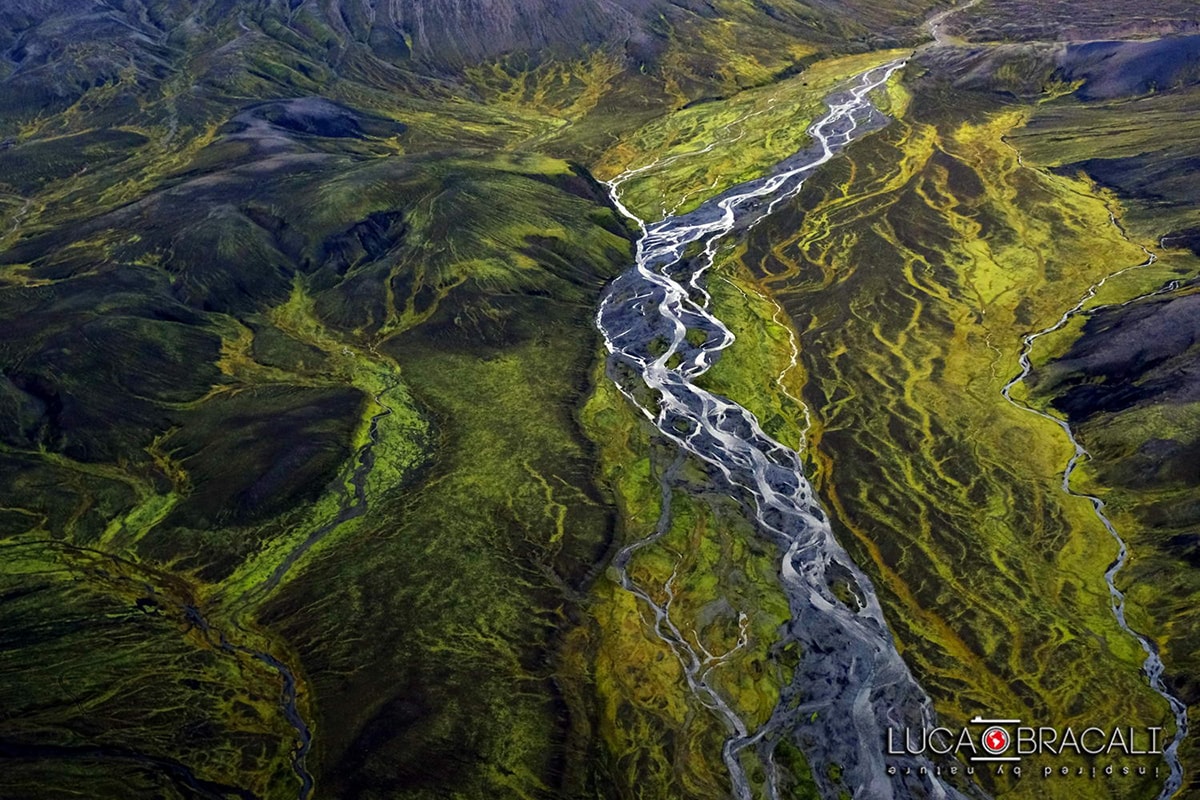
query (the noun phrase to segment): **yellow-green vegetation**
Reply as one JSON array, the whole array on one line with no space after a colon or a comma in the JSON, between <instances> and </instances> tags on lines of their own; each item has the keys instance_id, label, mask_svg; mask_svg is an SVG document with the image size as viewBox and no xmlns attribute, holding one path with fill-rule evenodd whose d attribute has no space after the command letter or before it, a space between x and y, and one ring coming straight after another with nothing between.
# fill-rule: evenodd
<instances>
[{"instance_id":1,"label":"yellow-green vegetation","mask_svg":"<svg viewBox=\"0 0 1200 800\"><path fill-rule=\"evenodd\" d=\"M517 117L530 119L545 126L545 130L524 145L533 144L558 134L584 116L594 111L605 95L612 91L615 83L623 79L623 66L620 59L609 53L597 51L580 60L566 63L554 61L531 65L529 57L514 57L466 69L465 74L472 84L480 88L491 105L510 110Z\"/></svg>"},{"instance_id":2,"label":"yellow-green vegetation","mask_svg":"<svg viewBox=\"0 0 1200 800\"><path fill-rule=\"evenodd\" d=\"M291 576L298 560L327 547L336 546L339 538L355 533L361 518L347 513L356 508L360 514L395 486L403 484L428 458L429 424L400 378L400 371L392 360L350 338L339 336L325 327L316 312L312 298L297 279L289 300L266 314L276 330L309 349L322 366L319 375L306 376L316 385L352 386L368 399L351 442L356 455L345 462L335 484L313 504L285 517L284 535L269 541L245 559L216 589L217 594L241 606L251 599L260 604ZM274 369L255 362L245 350L228 369L236 382L252 382L254 374Z\"/></svg>"},{"instance_id":3,"label":"yellow-green vegetation","mask_svg":"<svg viewBox=\"0 0 1200 800\"><path fill-rule=\"evenodd\" d=\"M1085 106L1063 102L1046 104L1011 139L1027 163L1069 174L1088 174L1121 192L1121 199L1108 201L1132 241L1144 243L1158 257L1153 267L1134 270L1115 280L1107 295L1087 304L1088 312L1039 342L1031 355L1035 368L1026 397L1037 407L1069 421L1090 456L1076 472L1075 488L1104 498L1109 516L1130 546L1131 560L1118 577L1118 585L1128 596L1130 625L1154 638L1166 665L1168 686L1189 706L1190 716L1195 719L1197 654L1195 594L1200 588L1194 576L1195 464L1197 405L1190 394L1186 362L1192 349L1187 333L1200 261L1190 249L1189 231L1196 223L1195 182L1185 179L1198 128L1182 109L1195 99L1195 90ZM1186 771L1198 754L1191 736L1180 749L1185 768L1185 794L1197 786L1193 771ZM1127 305L1115 305L1133 294L1145 297ZM1132 118L1138 125L1119 124Z\"/></svg>"},{"instance_id":4,"label":"yellow-green vegetation","mask_svg":"<svg viewBox=\"0 0 1200 800\"><path fill-rule=\"evenodd\" d=\"M805 455L809 414L801 396L805 381L804 365L799 359L798 340L784 309L738 264L736 252L728 252L708 287L715 307L720 310L720 317L737 338L717 362L699 381L705 388L721 396L736 398L757 417L767 435ZM744 244L738 244L737 250L744 254Z\"/></svg>"},{"instance_id":5,"label":"yellow-green vegetation","mask_svg":"<svg viewBox=\"0 0 1200 800\"><path fill-rule=\"evenodd\" d=\"M508 147L518 149L544 148L553 154L585 159L606 177L636 164L635 156L658 152L656 134L691 138L703 145L744 111L753 112L764 106L775 86L792 95L779 101L819 102L825 80L859 72L854 64L896 54L882 50L830 60L828 55L863 51L863 47L846 43L867 30L846 15L823 12L789 0L770 8L770 24L764 24L762 9L734 0L711 3L712 14L671 13L659 15L658 23L667 33L663 42L655 45L635 72L626 59L605 48L589 48L569 58L550 59L520 53L464 69L468 83L487 103L471 111L479 118L490 114L493 126L500 122L512 136ZM788 144L803 140L803 129L780 108L749 123L747 142L776 151L776 158L763 158L758 166L764 168L794 151ZM396 99L374 98L371 107L391 107L398 118L409 118L411 105L405 101L400 112ZM884 17L907 17L914 9L873 9ZM460 115L471 105L458 97L451 114ZM713 111L719 114L711 126L696 121ZM740 181L757 173L747 166ZM841 37L826 40L833 30L841 30ZM666 121L682 113L681 124ZM694 189L698 194L711 180ZM775 144L759 144L764 137ZM445 120L428 120L442 126Z\"/></svg>"},{"instance_id":6,"label":"yellow-green vegetation","mask_svg":"<svg viewBox=\"0 0 1200 800\"><path fill-rule=\"evenodd\" d=\"M595 724L606 751L607 770L621 797L721 796L729 793L728 775L719 753L731 733L724 719L689 690L681 661L696 655L704 678L752 732L766 721L776 705L780 688L791 680L789 654L779 651L779 628L790 615L777 581L778 555L774 546L757 535L737 503L712 483L696 463L685 463L671 487L670 526L661 538L636 551L628 566L628 577L666 611L687 642L690 655L654 634L654 612L645 602L621 587L616 575L596 584L589 609L593 622L573 632L567 645L582 663L591 655L600 717ZM599 444L600 473L620 512L620 540L628 545L653 535L663 510L660 479L677 456L676 446L661 439L599 370L594 390L582 413L585 430ZM748 752L742 761L752 782L762 781L763 772Z\"/></svg>"},{"instance_id":7,"label":"yellow-green vegetation","mask_svg":"<svg viewBox=\"0 0 1200 800\"><path fill-rule=\"evenodd\" d=\"M588 581L605 548L611 513L592 485L591 448L579 435L569 398L585 384L594 346L587 306L564 289L550 299L479 292L472 277L429 323L390 336L376 346L398 362L414 396L436 425L435 456L415 491L392 491L362 524L351 542L314 553L307 579L288 586L266 612L307 654L316 696L345 698L341 704L319 709L321 759L331 794L347 794L367 780L402 781L413 797L438 796L453 759L467 755L482 766L455 777L463 796L542 796L554 779L569 793L588 780L583 764L568 758L569 774L555 773L554 763L594 744L576 728L588 717L590 700L567 690L575 674L549 659L578 609L578 587ZM378 675L390 675L397 693L380 702ZM363 636L346 636L344 620L356 619ZM600 247L612 247L608 234L596 237Z\"/></svg>"},{"instance_id":8,"label":"yellow-green vegetation","mask_svg":"<svg viewBox=\"0 0 1200 800\"><path fill-rule=\"evenodd\" d=\"M737 93L726 100L695 103L651 121L613 146L598 160L596 174L608 180L628 170L660 162L658 166L631 177L622 186L623 203L645 219L658 219L669 213L689 211L705 199L766 172L778 162L809 144L808 125L825 111L824 98L852 76L909 53L897 50L819 60L784 80Z\"/></svg>"},{"instance_id":9,"label":"yellow-green vegetation","mask_svg":"<svg viewBox=\"0 0 1200 800\"><path fill-rule=\"evenodd\" d=\"M218 640L193 625L181 625L177 603L187 601L188 587L181 581L102 552L36 537L8 538L0 547L4 560L4 585L21 585L20 592L7 592L2 614L7 640L22 646L6 648L6 668L39 675L38 689L6 680L0 693L10 714L5 723L6 786L47 786L71 774L75 785L91 784L115 797L134 792L147 796L188 797L198 786L219 796L295 796L288 754L294 733L278 713L278 675L251 657L223 651ZM32 624L38 636L16 638Z\"/></svg>"},{"instance_id":10,"label":"yellow-green vegetation","mask_svg":"<svg viewBox=\"0 0 1200 800\"><path fill-rule=\"evenodd\" d=\"M809 181L790 212L782 210L754 232L719 274L745 286L747 269L761 289L715 292L717 314L752 340L733 345L710 380L769 421L790 404L775 381L738 380L741 372L763 374L755 363L787 363L789 340L773 330L765 295L784 305L799 331L805 395L813 416L808 440L815 481L846 545L873 576L903 653L947 723L993 714L1070 724L1119 718L1138 725L1171 725L1165 704L1139 674L1143 653L1114 621L1102 575L1115 556L1115 545L1086 502L1063 494L1059 484L1072 449L1058 427L1004 401L1000 390L1017 372L1022 335L1052 325L1095 281L1146 258L1109 220L1110 199L1080 180L1022 167L1002 138L1023 121L1018 113L994 113L969 122L943 111L931 119L904 119L861 143ZM1077 796L1078 786L997 781L984 781L1003 796ZM1097 302L1125 299L1170 273L1116 279ZM1150 785L1134 779L1097 788L1116 796L1143 797Z\"/></svg>"},{"instance_id":11,"label":"yellow-green vegetation","mask_svg":"<svg viewBox=\"0 0 1200 800\"><path fill-rule=\"evenodd\" d=\"M1069 97L1040 105L1025 126L1012 132L1011 141L1029 165L1072 174L1083 173L1124 197L1122 220L1135 240L1149 244L1176 233L1176 247L1180 247L1179 232L1200 224L1197 206L1200 194L1190 177L1195 165L1194 151L1200 140L1200 124L1190 112L1198 92L1193 88L1127 99L1082 104Z\"/></svg>"}]
</instances>

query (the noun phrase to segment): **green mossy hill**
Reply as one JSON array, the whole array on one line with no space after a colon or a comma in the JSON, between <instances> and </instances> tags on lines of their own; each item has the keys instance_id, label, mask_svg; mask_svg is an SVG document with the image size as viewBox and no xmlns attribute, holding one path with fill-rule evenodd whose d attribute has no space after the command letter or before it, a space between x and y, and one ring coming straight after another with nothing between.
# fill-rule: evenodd
<instances>
[{"instance_id":1,"label":"green mossy hill","mask_svg":"<svg viewBox=\"0 0 1200 800\"><path fill-rule=\"evenodd\" d=\"M919 24L935 2L924 0L879 4L855 0L837 5L792 0L760 5L725 0L709 3L677 3L660 0L570 0L545 11L512 1L452 5L416 0L377 14L364 0L288 3L278 0L203 3L137 0L116 8L99 0L19 0L0 9L0 160L11 161L14 191L23 196L42 183L78 174L80 167L128 156L129 136L149 136L168 160L252 104L318 96L413 126L396 141L405 148L443 151L454 146L522 146L573 158L594 158L633 128L670 109L726 97L804 70L818 56L913 44L923 39ZM35 158L56 168L27 175L22 165ZM52 140L40 153L25 145ZM125 141L108 141L117 128Z\"/></svg>"},{"instance_id":2,"label":"green mossy hill","mask_svg":"<svg viewBox=\"0 0 1200 800\"><path fill-rule=\"evenodd\" d=\"M884 5L855 0L830 8L827 3L784 0L765 6L724 0L708 3L625 0L609 3L596 0L471 2L452 4L415 0L379 13L365 0L335 0L329 3L219 0L210 3L137 0L116 7L98 0L16 0L0 10L0 79L6 86L0 116L18 119L38 117L37 109L100 115L145 112L144 101L175 88L202 97L209 90L265 100L276 94L263 89L282 86L305 92L325 92L340 81L384 89L402 88L422 94L444 93L444 82L469 67L513 57L507 66L570 62L589 51L617 57L633 75L647 73L711 93L716 73L768 76L795 63L791 51L796 42L863 50L889 42L920 39L916 28L933 3L911 0ZM195 112L180 103L174 110L185 118ZM105 100L102 105L76 104L83 98Z\"/></svg>"},{"instance_id":3,"label":"green mossy hill","mask_svg":"<svg viewBox=\"0 0 1200 800\"><path fill-rule=\"evenodd\" d=\"M575 754L570 725L552 680L559 626L578 612L578 589L592 579L609 541L612 514L593 486L588 447L572 412L587 390L597 339L591 320L598 291L629 262L631 234L585 169L548 157L462 150L443 155L406 155L393 143L406 127L326 101L256 105L169 156L144 145L122 158L71 159L133 141L71 137L9 147L8 190L35 197L18 209L0 256L0 358L1 545L16 554L0 572L7 597L6 646L23 674L57 675L59 680L8 683L15 714L0 724L0 746L24 759L0 779L3 796L55 795L88 787L93 796L128 796L118 786L177 796L188 781L240 796L295 797L300 783L290 759L295 731L280 703L281 679L255 652L289 665L298 680L296 709L316 736L308 764L325 796L355 797L398 785L473 796L527 795L567 786L560 764ZM36 766L55 758L71 765L54 774Z\"/></svg>"},{"instance_id":4,"label":"green mossy hill","mask_svg":"<svg viewBox=\"0 0 1200 800\"><path fill-rule=\"evenodd\" d=\"M287 752L293 733L278 711L279 677L259 661L221 649L220 642L182 623L160 574L103 552L56 541L17 541L7 537L0 545L5 567L0 573L2 646L7 666L15 674L38 676L36 681L0 681L0 696L11 713L0 727L0 750L7 766L0 783L6 797L61 797L83 790L96 797L194 797L198 785L215 797L296 796Z\"/></svg>"}]
</instances>

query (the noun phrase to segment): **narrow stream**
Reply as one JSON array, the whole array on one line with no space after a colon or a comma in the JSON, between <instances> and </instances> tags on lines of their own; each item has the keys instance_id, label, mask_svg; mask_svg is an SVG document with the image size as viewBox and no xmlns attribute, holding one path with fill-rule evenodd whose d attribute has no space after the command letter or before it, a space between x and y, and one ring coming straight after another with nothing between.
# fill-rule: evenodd
<instances>
[{"instance_id":1,"label":"narrow stream","mask_svg":"<svg viewBox=\"0 0 1200 800\"><path fill-rule=\"evenodd\" d=\"M266 580L256 586L241 599L241 606L246 606L249 597L262 598L278 587L286 575L309 550L326 536L347 522L364 515L370 507L365 487L376 460L374 449L379 440L379 427L382 421L394 412L384 401L383 396L393 385L374 395L373 402L381 409L369 419L367 440L356 453L348 474L340 472L334 484L346 488L337 513L324 523L313 529L307 537L290 550ZM231 643L223 633L218 632L221 648L228 652L248 655L268 666L279 675L282 685L279 708L296 735L291 757L292 768L299 782L298 800L309 800L314 790L315 781L305 762L312 746L313 733L298 706L298 683L296 675L288 665L270 653ZM206 632L210 630L208 623L196 607L188 607L186 611L191 621Z\"/></svg>"},{"instance_id":2,"label":"narrow stream","mask_svg":"<svg viewBox=\"0 0 1200 800\"><path fill-rule=\"evenodd\" d=\"M654 631L685 663L688 681L696 696L725 720L730 733L723 752L735 798L752 798L753 790L740 764L740 753L754 747L766 768L765 795L779 797L773 752L780 740L789 739L801 749L824 796L836 797L840 791L871 799L964 797L939 777L937 765L922 757L885 757L886 728L935 726L931 703L898 653L871 582L838 543L806 477L798 454L765 434L754 415L737 404L699 388L694 382L735 339L729 329L708 310L708 296L699 283L726 236L749 228L799 192L806 178L851 142L886 125L887 119L868 98L906 63L901 59L866 71L850 81L852 87L827 97L828 112L809 128L812 145L778 165L771 174L730 189L691 212L652 223L639 219L620 201L620 184L656 165L629 172L609 183L614 204L642 229L634 267L616 279L603 297L596 320L609 352L607 375L665 437L709 466L712 478L746 501L761 533L779 545L782 586L792 613L783 640L799 644L800 661L767 725L753 734L702 679L693 654L681 649L667 608L656 605L645 592L622 583L655 610ZM664 477L664 499L669 497L669 471Z\"/></svg>"},{"instance_id":3,"label":"narrow stream","mask_svg":"<svg viewBox=\"0 0 1200 800\"><path fill-rule=\"evenodd\" d=\"M279 705L286 721L297 732L291 754L292 769L300 783L297 796L299 800L310 800L314 786L314 779L305 762L312 745L312 734L298 707L296 676L286 664L267 652L234 643L227 639L224 633L212 627L200 609L193 605L183 605L182 610L187 621L208 636L217 635L220 650L232 654L244 654L262 662L279 675L282 683Z\"/></svg>"},{"instance_id":4,"label":"narrow stream","mask_svg":"<svg viewBox=\"0 0 1200 800\"><path fill-rule=\"evenodd\" d=\"M672 518L672 495L679 471L684 463L686 451L680 450L670 467L660 476L661 496L661 512L654 531L648 536L629 544L616 555L613 562L621 586L641 600L651 610L653 617L652 628L656 636L668 645L680 663L689 689L703 705L718 716L734 735L730 742L745 740L749 733L746 724L707 680L708 675L749 643L747 629L748 617L743 613L739 615L739 637L735 646L727 652L715 655L705 649L697 635L695 648L671 617L671 607L675 598L673 586L677 573L673 573L662 589L667 599L661 605L629 575L628 564L638 551L658 541L669 531ZM728 742L723 751L723 759L729 772L736 797L743 800L751 797L749 782L737 756L737 752Z\"/></svg>"},{"instance_id":5,"label":"narrow stream","mask_svg":"<svg viewBox=\"0 0 1200 800\"><path fill-rule=\"evenodd\" d=\"M248 594L257 597L265 596L275 589L295 564L326 536L348 521L363 516L368 510L368 499L366 493L366 483L375 464L374 446L378 443L380 422L394 412L384 401L382 396L396 386L392 385L373 396L373 402L381 409L369 419L367 441L361 446L355 455L349 475L340 473L331 486L339 485L348 487L334 516L324 523L312 530L304 540L290 550L273 571L267 580L252 589Z\"/></svg>"},{"instance_id":6,"label":"narrow stream","mask_svg":"<svg viewBox=\"0 0 1200 800\"><path fill-rule=\"evenodd\" d=\"M179 614L183 622L200 631L209 642L228 654L249 656L265 664L280 677L282 684L279 706L286 721L297 732L291 754L291 766L299 782L298 800L309 800L314 786L313 778L305 765L305 757L312 746L311 732L298 710L296 677L288 666L268 652L230 641L223 632L214 628L201 609L185 597L190 595L185 582L176 576L111 553L62 542L33 541L6 543L6 547L47 546L61 553L65 564L75 564L71 556L88 555L119 565L119 569L98 571L106 580L130 585L137 594L146 594L159 609ZM250 790L201 778L187 765L171 759L117 746L97 745L30 745L0 740L0 757L67 759L108 759L135 762L162 773L197 796L217 800L231 796L249 800L259 797ZM86 572L90 567L79 563L75 567Z\"/></svg>"},{"instance_id":7,"label":"narrow stream","mask_svg":"<svg viewBox=\"0 0 1200 800\"><path fill-rule=\"evenodd\" d=\"M1090 503L1097 518L1117 544L1117 555L1103 576L1110 594L1112 610L1120 628L1137 641L1146 655L1142 666L1151 688L1168 702L1176 724L1176 730L1171 742L1164 750L1164 758L1169 768L1169 773L1157 800L1169 800L1182 786L1183 773L1178 750L1188 731L1187 706L1168 689L1163 680L1164 666L1155 643L1151 638L1133 629L1127 622L1124 595L1116 585L1116 576L1128 562L1129 554L1128 546L1107 515L1104 502L1098 497L1074 491L1071 486L1071 479L1078 465L1091 456L1076 438L1068 422L1013 399L1010 391L1032 373L1031 353L1038 339L1060 330L1075 316L1096 311L1107 306L1085 310L1085 306L1109 280L1130 271L1151 266L1158 258L1143 246L1146 260L1108 275L1091 286L1074 306L1068 310L1052 325L1023 337L1023 345L1019 357L1020 372L1003 387L1002 396L1013 406L1052 422L1064 432L1074 451L1063 472L1062 491L1068 495L1084 499ZM1178 288L1178 281L1171 281L1163 287L1117 305L1122 306ZM1110 221L1128 242L1128 237L1114 214L1109 211Z\"/></svg>"}]
</instances>

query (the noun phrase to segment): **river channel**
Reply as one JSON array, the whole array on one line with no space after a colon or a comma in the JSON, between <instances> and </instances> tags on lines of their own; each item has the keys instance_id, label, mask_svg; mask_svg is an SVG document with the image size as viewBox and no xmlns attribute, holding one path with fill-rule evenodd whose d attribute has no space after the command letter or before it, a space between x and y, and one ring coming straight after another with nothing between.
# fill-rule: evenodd
<instances>
[{"instance_id":1,"label":"river channel","mask_svg":"<svg viewBox=\"0 0 1200 800\"><path fill-rule=\"evenodd\" d=\"M637 595L653 606L656 633L684 663L694 695L725 720L729 733L723 753L735 798L746 800L756 793L742 765L741 754L752 747L767 770L761 794L775 799L780 791L773 751L780 741L790 739L804 754L823 795L834 798L842 790L863 798L962 798L962 794L937 775L937 766L922 756L886 757L886 729L934 727L932 704L899 655L872 584L834 537L829 521L805 475L799 454L767 435L753 414L738 404L700 388L696 383L735 336L712 312L701 282L723 240L752 226L799 192L805 180L853 141L885 126L889 120L870 99L906 62L900 59L863 72L826 99L828 112L809 127L812 145L777 165L768 175L731 188L690 212L649 223L622 204L620 187L626 180L657 165L641 167L609 182L613 201L641 230L635 265L612 283L603 298L595 320L608 349L607 375L665 437L708 466L711 477L748 505L759 532L779 547L781 583L792 613L783 638L799 645L800 661L768 723L752 732L703 679L701 669L687 670L691 656L679 650L680 637L665 613L643 590ZM623 552L615 564L620 572L629 555Z\"/></svg>"}]
</instances>

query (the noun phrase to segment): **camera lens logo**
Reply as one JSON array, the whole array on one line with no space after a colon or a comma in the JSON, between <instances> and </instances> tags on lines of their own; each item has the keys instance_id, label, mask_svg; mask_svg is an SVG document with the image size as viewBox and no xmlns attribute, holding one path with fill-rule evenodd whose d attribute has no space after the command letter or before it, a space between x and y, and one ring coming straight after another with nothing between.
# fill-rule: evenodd
<instances>
[{"instance_id":1,"label":"camera lens logo","mask_svg":"<svg viewBox=\"0 0 1200 800\"><path fill-rule=\"evenodd\" d=\"M1007 731L998 726L993 726L985 730L981 738L981 742L984 748L989 754L998 755L1006 751L1009 747L1011 743L1011 738Z\"/></svg>"}]
</instances>

